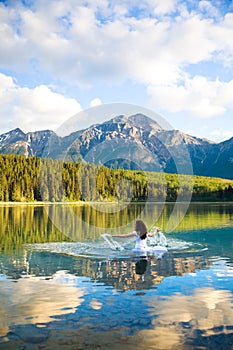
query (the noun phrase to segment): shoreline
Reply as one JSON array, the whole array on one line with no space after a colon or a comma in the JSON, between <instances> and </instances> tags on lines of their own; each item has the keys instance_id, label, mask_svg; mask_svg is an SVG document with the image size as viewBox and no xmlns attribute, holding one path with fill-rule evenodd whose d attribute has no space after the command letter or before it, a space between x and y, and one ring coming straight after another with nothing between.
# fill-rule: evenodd
<instances>
[{"instance_id":1,"label":"shoreline","mask_svg":"<svg viewBox=\"0 0 233 350\"><path fill-rule=\"evenodd\" d=\"M170 202L158 201L153 202L141 201L122 202L112 201L104 201L100 202L90 201L86 202L82 201L77 201L71 202L67 201L63 202L42 202L44 201L38 202L0 202L0 206L4 206L13 205L11 206L18 205L32 205L36 206L57 205L86 205L95 204L95 205L99 204L103 205L104 204L110 205L112 204L116 205L116 204L120 205L125 204L177 204L188 204L186 203L193 204L233 204L233 200L231 201L188 201L190 202L184 201L175 202L177 201Z\"/></svg>"}]
</instances>

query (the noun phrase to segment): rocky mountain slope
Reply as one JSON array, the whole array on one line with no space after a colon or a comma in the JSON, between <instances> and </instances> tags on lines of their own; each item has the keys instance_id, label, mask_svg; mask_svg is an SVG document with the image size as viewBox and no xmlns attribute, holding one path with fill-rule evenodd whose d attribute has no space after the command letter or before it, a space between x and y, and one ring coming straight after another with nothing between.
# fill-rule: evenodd
<instances>
[{"instance_id":1,"label":"rocky mountain slope","mask_svg":"<svg viewBox=\"0 0 233 350\"><path fill-rule=\"evenodd\" d=\"M177 173L190 174L201 175L233 179L233 138L220 143L216 143L203 139L188 135L177 130L163 130L158 123L144 115L140 114L136 114L128 117L124 116L118 116L101 124L95 124L86 129L76 131L65 137L61 137L52 131L48 130L24 133L18 128L7 133L0 135L0 153L7 154L20 154L28 156L47 157L62 159L68 161L79 161L83 160L97 164L103 164L107 166L135 169L140 169L150 171L162 171L172 173Z\"/></svg>"}]
</instances>

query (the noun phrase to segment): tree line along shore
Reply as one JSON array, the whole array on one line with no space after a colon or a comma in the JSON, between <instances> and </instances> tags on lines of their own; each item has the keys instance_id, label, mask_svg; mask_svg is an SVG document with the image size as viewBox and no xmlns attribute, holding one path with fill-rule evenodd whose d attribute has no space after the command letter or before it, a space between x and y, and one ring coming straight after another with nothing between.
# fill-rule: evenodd
<instances>
[{"instance_id":1,"label":"tree line along shore","mask_svg":"<svg viewBox=\"0 0 233 350\"><path fill-rule=\"evenodd\" d=\"M140 170L133 170L113 169L102 166L97 166L91 163L78 162L78 163L69 162L47 158L29 157L18 155L6 155L0 154L0 168L1 172L0 181L0 202L57 202L68 201L73 202L104 201L153 201L158 202L163 201L172 202L177 200L182 201L188 200L195 201L233 201L233 180L191 175L171 174L159 172L148 172Z\"/></svg>"}]
</instances>

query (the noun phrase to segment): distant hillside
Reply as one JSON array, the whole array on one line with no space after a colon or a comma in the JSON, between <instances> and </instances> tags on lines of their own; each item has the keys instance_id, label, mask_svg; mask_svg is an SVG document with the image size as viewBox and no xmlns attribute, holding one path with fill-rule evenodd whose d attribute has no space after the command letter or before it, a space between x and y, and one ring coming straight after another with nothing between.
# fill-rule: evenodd
<instances>
[{"instance_id":1,"label":"distant hillside","mask_svg":"<svg viewBox=\"0 0 233 350\"><path fill-rule=\"evenodd\" d=\"M106 167L83 162L67 162L56 160L49 158L28 157L21 155L0 155L0 202L27 202L40 201L61 202L68 201L72 202L77 201L88 201L141 202L159 202L164 201L171 202L192 200L193 201L232 201L233 197L233 181L225 179L184 175L170 174L162 174L159 172L149 172L134 170L110 169Z\"/></svg>"},{"instance_id":2,"label":"distant hillside","mask_svg":"<svg viewBox=\"0 0 233 350\"><path fill-rule=\"evenodd\" d=\"M137 114L128 117L124 116L119 116L100 124L93 125L83 130L78 130L65 137L61 137L52 131L48 130L24 133L18 128L7 133L0 135L0 153L5 154L19 154L23 155L66 160L75 162L84 160L93 163L110 167L128 169L141 169L147 171L161 171L169 173L177 173L190 174L192 169L194 174L198 175L233 179L233 138L220 143L215 143L207 140L194 137L177 130L163 130L160 125L152 119L142 114Z\"/></svg>"}]
</instances>

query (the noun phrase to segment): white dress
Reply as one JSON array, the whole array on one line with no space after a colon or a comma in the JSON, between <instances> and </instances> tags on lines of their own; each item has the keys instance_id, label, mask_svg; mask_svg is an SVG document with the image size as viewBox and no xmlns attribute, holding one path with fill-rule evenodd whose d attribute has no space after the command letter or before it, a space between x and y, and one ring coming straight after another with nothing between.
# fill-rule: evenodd
<instances>
[{"instance_id":1,"label":"white dress","mask_svg":"<svg viewBox=\"0 0 233 350\"><path fill-rule=\"evenodd\" d=\"M135 248L137 250L146 250L150 247L147 246L146 239L144 239L142 240L139 235L138 235L136 231L134 231L136 241Z\"/></svg>"}]
</instances>

